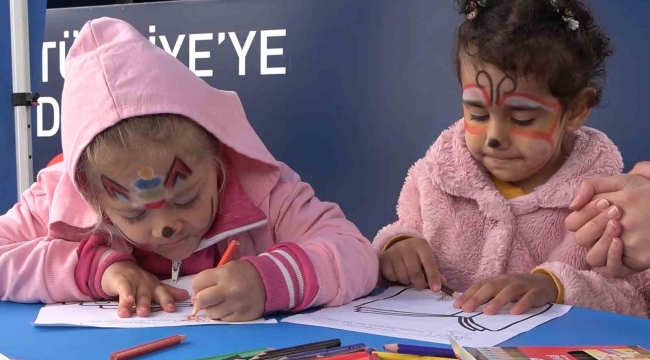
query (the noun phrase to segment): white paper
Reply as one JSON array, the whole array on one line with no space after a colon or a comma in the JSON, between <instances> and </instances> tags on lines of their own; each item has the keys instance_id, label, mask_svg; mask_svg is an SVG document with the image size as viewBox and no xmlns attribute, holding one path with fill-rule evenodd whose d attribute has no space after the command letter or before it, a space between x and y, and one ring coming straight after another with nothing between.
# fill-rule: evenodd
<instances>
[{"instance_id":1,"label":"white paper","mask_svg":"<svg viewBox=\"0 0 650 360\"><path fill-rule=\"evenodd\" d=\"M147 317L138 317L135 313L129 318L120 318L117 313L118 301L80 302L46 305L40 311L34 324L38 326L78 326L112 328L137 328L183 326L208 325L278 323L273 319L268 320L262 319L246 322L231 323L213 320L203 317L203 311L199 312L195 319L188 319L193 309L191 301L176 302L176 312L167 314L158 304L151 304L151 314ZM173 286L187 290L191 297L193 293L191 286L192 276L180 277L177 283ZM163 283L171 284L171 280L164 280Z\"/></svg>"},{"instance_id":2,"label":"white paper","mask_svg":"<svg viewBox=\"0 0 650 360\"><path fill-rule=\"evenodd\" d=\"M571 308L571 306L550 304L540 308L532 309L521 315L512 315L508 312L511 305L505 307L496 315L486 315L481 312L482 308L473 313L465 313L453 307L453 299L449 298L443 299L440 295L427 290L420 291L401 287L392 287L379 295L358 300L347 305L331 308L325 308L309 314L300 314L281 320L285 322L333 328L393 337L448 344L450 334L464 346L475 347L488 347L496 345L508 339L564 314Z\"/></svg>"}]
</instances>

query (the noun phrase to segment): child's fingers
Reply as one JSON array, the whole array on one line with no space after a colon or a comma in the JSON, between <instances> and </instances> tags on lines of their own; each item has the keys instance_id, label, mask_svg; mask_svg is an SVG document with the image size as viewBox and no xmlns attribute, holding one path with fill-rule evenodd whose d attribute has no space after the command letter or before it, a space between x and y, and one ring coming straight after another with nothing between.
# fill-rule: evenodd
<instances>
[{"instance_id":1,"label":"child's fingers","mask_svg":"<svg viewBox=\"0 0 650 360\"><path fill-rule=\"evenodd\" d=\"M385 254L383 254L380 259L380 265L382 273L385 279L386 279L391 282L395 282L397 281L397 277L394 270L393 266L392 261L389 255Z\"/></svg>"},{"instance_id":2,"label":"child's fingers","mask_svg":"<svg viewBox=\"0 0 650 360\"><path fill-rule=\"evenodd\" d=\"M621 230L621 224L616 220L610 220L607 224L604 232L597 242L593 246L586 255L587 262L593 267L602 267L607 265L607 254L614 238L620 236Z\"/></svg>"},{"instance_id":3,"label":"child's fingers","mask_svg":"<svg viewBox=\"0 0 650 360\"><path fill-rule=\"evenodd\" d=\"M205 289L213 286L218 284L218 267L213 269L205 270L199 273L193 278L192 283L192 289L195 294Z\"/></svg>"},{"instance_id":4,"label":"child's fingers","mask_svg":"<svg viewBox=\"0 0 650 360\"><path fill-rule=\"evenodd\" d=\"M150 314L151 296L152 290L148 285L142 284L137 287L136 294L136 311L137 315L141 317L145 317Z\"/></svg>"},{"instance_id":5,"label":"child's fingers","mask_svg":"<svg viewBox=\"0 0 650 360\"><path fill-rule=\"evenodd\" d=\"M456 300L453 305L456 309L461 309L464 304L470 299L471 299L478 290L482 287L485 282L486 281L482 281L477 283L476 283L471 286L457 299Z\"/></svg>"},{"instance_id":6,"label":"child's fingers","mask_svg":"<svg viewBox=\"0 0 650 360\"><path fill-rule=\"evenodd\" d=\"M511 308L510 313L513 315L519 315L525 312L530 308L534 307L537 296L536 292L529 291L521 297L521 299Z\"/></svg>"},{"instance_id":7,"label":"child's fingers","mask_svg":"<svg viewBox=\"0 0 650 360\"><path fill-rule=\"evenodd\" d=\"M118 307L118 316L124 318L128 318L131 316L133 304L135 300L132 287L129 281L125 277L120 276L116 281L115 289L117 294L119 298Z\"/></svg>"},{"instance_id":8,"label":"child's fingers","mask_svg":"<svg viewBox=\"0 0 650 360\"><path fill-rule=\"evenodd\" d=\"M210 319L228 321L224 320L234 313L229 305L229 304L222 302L217 305L212 306L205 308L205 316Z\"/></svg>"},{"instance_id":9,"label":"child's fingers","mask_svg":"<svg viewBox=\"0 0 650 360\"><path fill-rule=\"evenodd\" d=\"M519 298L526 292L523 288L518 286L508 285L495 296L486 306L483 312L488 315L492 315L495 314L506 305Z\"/></svg>"},{"instance_id":10,"label":"child's fingers","mask_svg":"<svg viewBox=\"0 0 650 360\"><path fill-rule=\"evenodd\" d=\"M432 251L428 246L418 249L417 255L419 259L426 274L428 286L430 287L432 291L437 292L441 291L441 281L440 276L435 258Z\"/></svg>"},{"instance_id":11,"label":"child's fingers","mask_svg":"<svg viewBox=\"0 0 650 360\"><path fill-rule=\"evenodd\" d=\"M428 288L428 285L423 271L423 267L418 256L416 252L412 251L404 252L404 262L407 269L408 275L410 282L416 289L420 290Z\"/></svg>"},{"instance_id":12,"label":"child's fingers","mask_svg":"<svg viewBox=\"0 0 650 360\"><path fill-rule=\"evenodd\" d=\"M217 305L225 301L224 291L218 286L213 286L199 292L195 294L195 301L194 306L197 311L213 306Z\"/></svg>"},{"instance_id":13,"label":"child's fingers","mask_svg":"<svg viewBox=\"0 0 650 360\"><path fill-rule=\"evenodd\" d=\"M171 296L174 302L180 301L184 301L190 298L189 294L186 290L178 288L165 284L161 284Z\"/></svg>"},{"instance_id":14,"label":"child's fingers","mask_svg":"<svg viewBox=\"0 0 650 360\"><path fill-rule=\"evenodd\" d=\"M402 252L392 252L390 255L391 261L397 280L402 284L406 285L410 284L410 281L405 263L402 257Z\"/></svg>"},{"instance_id":15,"label":"child's fingers","mask_svg":"<svg viewBox=\"0 0 650 360\"><path fill-rule=\"evenodd\" d=\"M482 287L475 292L473 296L462 305L462 310L465 312L473 312L492 298L502 289L496 281L490 281L485 283Z\"/></svg>"},{"instance_id":16,"label":"child's fingers","mask_svg":"<svg viewBox=\"0 0 650 360\"><path fill-rule=\"evenodd\" d=\"M174 312L176 309L172 295L168 292L168 288L165 287L161 284L154 289L152 296L155 302L161 305L162 309L167 312Z\"/></svg>"}]
</instances>

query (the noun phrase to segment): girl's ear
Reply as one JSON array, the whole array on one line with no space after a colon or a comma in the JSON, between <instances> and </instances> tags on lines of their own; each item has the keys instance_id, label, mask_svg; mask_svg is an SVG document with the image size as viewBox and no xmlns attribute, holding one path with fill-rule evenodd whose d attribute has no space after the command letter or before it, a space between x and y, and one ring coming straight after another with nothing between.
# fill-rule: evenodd
<instances>
[{"instance_id":1,"label":"girl's ear","mask_svg":"<svg viewBox=\"0 0 650 360\"><path fill-rule=\"evenodd\" d=\"M586 88L581 91L569 105L566 117L566 121L564 126L565 132L572 132L577 130L582 127L589 117L596 94L596 90L592 88Z\"/></svg>"}]
</instances>

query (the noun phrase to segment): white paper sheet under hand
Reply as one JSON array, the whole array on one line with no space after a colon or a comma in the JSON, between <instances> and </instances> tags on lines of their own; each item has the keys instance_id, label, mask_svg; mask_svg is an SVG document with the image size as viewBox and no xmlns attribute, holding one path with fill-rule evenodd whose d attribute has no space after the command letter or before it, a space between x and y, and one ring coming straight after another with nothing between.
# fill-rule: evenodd
<instances>
[{"instance_id":1,"label":"white paper sheet under hand","mask_svg":"<svg viewBox=\"0 0 650 360\"><path fill-rule=\"evenodd\" d=\"M484 315L481 307L475 313L465 313L454 308L452 299L441 299L440 295L427 290L420 291L401 287L392 287L379 295L365 298L340 307L325 308L309 314L301 314L286 318L282 322L319 326L368 333L393 337L448 344L450 334L464 346L475 347L491 347L557 317L564 315L571 307L563 305L548 305L530 310L522 315L512 315L508 312L511 305L506 306L497 315Z\"/></svg>"},{"instance_id":2,"label":"white paper sheet under hand","mask_svg":"<svg viewBox=\"0 0 650 360\"><path fill-rule=\"evenodd\" d=\"M164 312L158 304L152 304L150 316L146 317L138 317L135 313L129 318L120 318L117 314L118 301L81 302L46 305L40 311L34 324L38 326L74 326L116 328L139 328L180 326L242 324L252 324L277 323L274 319L267 320L261 319L249 322L232 323L210 320L202 316L204 311L199 312L197 319L188 319L193 309L191 301L176 302L176 312L170 313ZM192 295L191 281L193 276L180 277L175 287L185 289ZM162 283L172 284L170 280L166 280Z\"/></svg>"}]
</instances>

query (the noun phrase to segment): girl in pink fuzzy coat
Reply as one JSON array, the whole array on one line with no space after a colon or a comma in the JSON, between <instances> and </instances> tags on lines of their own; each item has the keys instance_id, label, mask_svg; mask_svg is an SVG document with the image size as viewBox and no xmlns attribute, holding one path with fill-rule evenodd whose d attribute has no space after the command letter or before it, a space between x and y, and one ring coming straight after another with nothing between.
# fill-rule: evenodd
<instances>
[{"instance_id":1,"label":"girl in pink fuzzy coat","mask_svg":"<svg viewBox=\"0 0 650 360\"><path fill-rule=\"evenodd\" d=\"M439 292L442 284L463 293L455 302L455 307L471 313L485 303L484 313L493 314L508 305L512 314L519 314L530 308L553 302L617 312L647 317L650 303L650 273L646 272L624 280L610 278L604 270L591 268L585 259L586 250L577 245L563 223L582 180L616 174L622 171L622 158L616 147L602 132L584 126L593 107L599 103L602 88L599 84L605 73L604 61L611 53L607 37L600 31L585 4L576 0L464 0L459 3L467 18L458 30L457 69L462 88L463 118L443 132L424 157L410 169L397 206L398 220L379 231L373 244L380 257L380 270L385 279Z\"/></svg>"}]
</instances>

